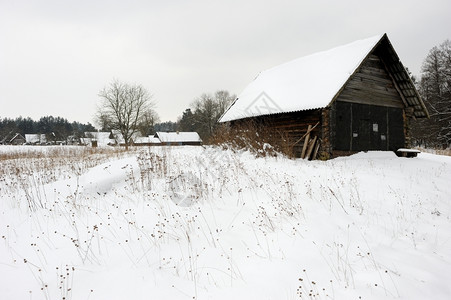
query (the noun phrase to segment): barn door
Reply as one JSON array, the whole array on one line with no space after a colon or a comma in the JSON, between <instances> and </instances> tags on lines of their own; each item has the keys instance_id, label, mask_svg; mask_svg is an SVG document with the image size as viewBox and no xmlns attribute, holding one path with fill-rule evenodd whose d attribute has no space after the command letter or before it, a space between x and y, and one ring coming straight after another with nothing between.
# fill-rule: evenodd
<instances>
[{"instance_id":1,"label":"barn door","mask_svg":"<svg viewBox=\"0 0 451 300\"><path fill-rule=\"evenodd\" d=\"M404 135L404 128L403 113L402 109L397 108L342 102L337 101L334 114L335 129L332 135L334 150L357 151L380 150L394 150L404 147L405 142Z\"/></svg>"},{"instance_id":2,"label":"barn door","mask_svg":"<svg viewBox=\"0 0 451 300\"><path fill-rule=\"evenodd\" d=\"M352 150L355 151L382 150L387 150L387 111L386 107L353 104L352 114L353 122L352 145Z\"/></svg>"},{"instance_id":3,"label":"barn door","mask_svg":"<svg viewBox=\"0 0 451 300\"><path fill-rule=\"evenodd\" d=\"M356 150L365 150L370 149L371 145L371 130L370 132L371 121L368 119L360 119L358 125L358 136L356 137L355 142Z\"/></svg>"}]
</instances>

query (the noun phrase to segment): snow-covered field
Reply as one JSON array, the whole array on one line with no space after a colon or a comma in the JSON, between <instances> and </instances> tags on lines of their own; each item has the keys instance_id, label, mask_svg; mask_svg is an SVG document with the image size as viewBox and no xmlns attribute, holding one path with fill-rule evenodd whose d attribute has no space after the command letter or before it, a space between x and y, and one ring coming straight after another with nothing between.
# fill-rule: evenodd
<instances>
[{"instance_id":1,"label":"snow-covered field","mask_svg":"<svg viewBox=\"0 0 451 300\"><path fill-rule=\"evenodd\" d=\"M166 147L133 149L129 152L103 151L98 153L75 147L3 147L0 151L0 299L305 299L451 299L451 157L422 153L416 158L399 158L390 152L369 152L323 162L296 160L279 157L256 158L248 152L236 152L215 147Z\"/></svg>"}]
</instances>

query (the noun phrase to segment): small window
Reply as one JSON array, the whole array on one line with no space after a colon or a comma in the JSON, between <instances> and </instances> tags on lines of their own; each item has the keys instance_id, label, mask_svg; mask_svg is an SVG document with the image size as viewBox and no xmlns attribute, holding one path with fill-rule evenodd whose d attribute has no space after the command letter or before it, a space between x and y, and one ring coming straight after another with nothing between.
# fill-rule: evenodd
<instances>
[{"instance_id":1,"label":"small window","mask_svg":"<svg viewBox=\"0 0 451 300\"><path fill-rule=\"evenodd\" d=\"M356 132L353 133L353 138L357 138L358 137L358 133Z\"/></svg>"},{"instance_id":2,"label":"small window","mask_svg":"<svg viewBox=\"0 0 451 300\"><path fill-rule=\"evenodd\" d=\"M377 123L373 123L373 132L378 132L378 124Z\"/></svg>"},{"instance_id":3,"label":"small window","mask_svg":"<svg viewBox=\"0 0 451 300\"><path fill-rule=\"evenodd\" d=\"M384 141L386 140L386 135L384 134L381 135L381 140Z\"/></svg>"}]
</instances>

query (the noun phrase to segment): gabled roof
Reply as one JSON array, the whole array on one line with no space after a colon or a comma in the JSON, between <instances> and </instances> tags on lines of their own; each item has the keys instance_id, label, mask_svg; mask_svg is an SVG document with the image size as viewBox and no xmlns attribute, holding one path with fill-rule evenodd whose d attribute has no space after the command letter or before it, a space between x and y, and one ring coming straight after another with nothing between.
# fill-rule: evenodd
<instances>
[{"instance_id":1,"label":"gabled roof","mask_svg":"<svg viewBox=\"0 0 451 300\"><path fill-rule=\"evenodd\" d=\"M427 111L408 74L390 43L386 34L383 34L318 53L296 59L287 63L269 69L260 73L255 80L248 85L239 96L229 107L218 122L223 122L257 116L322 108L326 107L334 101L353 74L355 74L364 61L378 46L382 44L384 59L388 68L392 74L393 78L398 84L405 105L414 108L414 116L419 117L427 117Z\"/></svg>"},{"instance_id":2,"label":"gabled roof","mask_svg":"<svg viewBox=\"0 0 451 300\"><path fill-rule=\"evenodd\" d=\"M17 133L13 136L14 137L10 139L10 142L12 142L17 139L19 139L25 141L26 141L24 137L19 133Z\"/></svg>"},{"instance_id":3,"label":"gabled roof","mask_svg":"<svg viewBox=\"0 0 451 300\"><path fill-rule=\"evenodd\" d=\"M115 140L114 139L110 139L111 132L85 132L85 138L81 139L82 144L90 144L93 140L97 141L98 146L106 146L110 144L115 144Z\"/></svg>"},{"instance_id":4,"label":"gabled roof","mask_svg":"<svg viewBox=\"0 0 451 300\"><path fill-rule=\"evenodd\" d=\"M125 143L124 137L120 131L120 130L113 129L111 132L113 134L114 138L115 139L117 143L121 144ZM141 136L140 133L141 132L136 131L138 132L134 132L130 138L131 139L130 142L132 142Z\"/></svg>"},{"instance_id":5,"label":"gabled roof","mask_svg":"<svg viewBox=\"0 0 451 300\"><path fill-rule=\"evenodd\" d=\"M201 138L197 132L157 132L154 137L158 137L162 143L166 143L191 142L202 142Z\"/></svg>"},{"instance_id":6,"label":"gabled roof","mask_svg":"<svg viewBox=\"0 0 451 300\"><path fill-rule=\"evenodd\" d=\"M147 137L138 137L133 141L135 145L138 144L161 144L161 141L157 138L153 136L149 136Z\"/></svg>"},{"instance_id":7,"label":"gabled roof","mask_svg":"<svg viewBox=\"0 0 451 300\"><path fill-rule=\"evenodd\" d=\"M40 143L45 143L47 142L45 134L25 134L25 138L27 143L31 144Z\"/></svg>"}]
</instances>

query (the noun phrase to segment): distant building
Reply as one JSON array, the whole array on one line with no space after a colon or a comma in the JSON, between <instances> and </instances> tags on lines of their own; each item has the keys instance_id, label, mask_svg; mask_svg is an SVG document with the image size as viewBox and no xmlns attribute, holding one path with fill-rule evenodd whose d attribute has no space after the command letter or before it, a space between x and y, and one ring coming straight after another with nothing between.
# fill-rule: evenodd
<instances>
[{"instance_id":1,"label":"distant building","mask_svg":"<svg viewBox=\"0 0 451 300\"><path fill-rule=\"evenodd\" d=\"M113 136L111 132L86 132L84 133L85 137L80 139L80 143L83 145L92 146L102 146L115 145L116 141Z\"/></svg>"},{"instance_id":2,"label":"distant building","mask_svg":"<svg viewBox=\"0 0 451 300\"><path fill-rule=\"evenodd\" d=\"M135 146L156 146L161 145L161 141L157 137L151 136L147 136L149 137L136 137L132 144Z\"/></svg>"},{"instance_id":3,"label":"distant building","mask_svg":"<svg viewBox=\"0 0 451 300\"><path fill-rule=\"evenodd\" d=\"M44 145L47 143L47 139L45 134L25 134L26 144L29 145Z\"/></svg>"},{"instance_id":4,"label":"distant building","mask_svg":"<svg viewBox=\"0 0 451 300\"><path fill-rule=\"evenodd\" d=\"M8 144L15 145L22 145L26 143L26 139L19 133L16 133L8 142Z\"/></svg>"},{"instance_id":5,"label":"distant building","mask_svg":"<svg viewBox=\"0 0 451 300\"><path fill-rule=\"evenodd\" d=\"M153 136L161 141L161 145L200 145L202 144L202 140L197 132L158 132Z\"/></svg>"}]
</instances>

